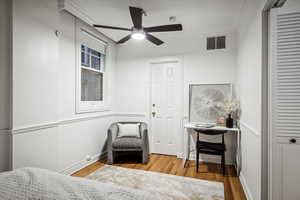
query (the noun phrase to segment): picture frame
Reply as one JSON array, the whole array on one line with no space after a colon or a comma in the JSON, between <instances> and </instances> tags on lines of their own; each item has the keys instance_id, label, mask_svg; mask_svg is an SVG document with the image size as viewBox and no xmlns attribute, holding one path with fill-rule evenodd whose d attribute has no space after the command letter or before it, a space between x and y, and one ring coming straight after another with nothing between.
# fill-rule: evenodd
<instances>
[{"instance_id":1,"label":"picture frame","mask_svg":"<svg viewBox=\"0 0 300 200\"><path fill-rule=\"evenodd\" d=\"M220 117L224 116L221 104L223 103L226 98L231 99L232 97L232 83L223 83L209 84L204 84L189 84L189 122L194 123L216 123L219 118Z\"/></svg>"}]
</instances>

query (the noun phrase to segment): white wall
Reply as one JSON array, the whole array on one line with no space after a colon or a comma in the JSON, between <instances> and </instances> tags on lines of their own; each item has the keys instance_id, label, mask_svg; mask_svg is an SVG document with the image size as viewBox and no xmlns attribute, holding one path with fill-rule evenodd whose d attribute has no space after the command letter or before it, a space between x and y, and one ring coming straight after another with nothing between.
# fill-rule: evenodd
<instances>
[{"instance_id":1,"label":"white wall","mask_svg":"<svg viewBox=\"0 0 300 200\"><path fill-rule=\"evenodd\" d=\"M300 4L299 0L287 0L286 2L281 9L281 10L289 12L294 12L300 8Z\"/></svg>"},{"instance_id":2,"label":"white wall","mask_svg":"<svg viewBox=\"0 0 300 200\"><path fill-rule=\"evenodd\" d=\"M178 45L176 49L172 48L157 47L147 42L138 43L133 41L127 45L121 46L118 50L116 77L117 82L116 105L117 112L121 113L125 113L120 119L127 120L131 120L133 117L125 117L126 113L139 114L140 117L133 116L138 119L149 121L149 100L150 68L149 64L151 60L156 59L162 56L167 57L173 56L181 58L183 61L183 89L184 87L183 106L184 116L180 116L183 118L188 116L188 85L191 83L234 83L236 75L236 64L235 33L225 33L227 36L227 49L225 50L206 51L206 34L200 34L194 42L193 48L189 48L183 44L186 41L177 42L171 41L177 45ZM232 163L232 152L234 147L231 142L235 139L230 135L228 135L228 151L227 161ZM183 142L178 150L178 155L182 156L183 150ZM183 132L180 140L183 141ZM149 57L145 57L142 55L150 55ZM187 43L192 41L187 39Z\"/></svg>"},{"instance_id":3,"label":"white wall","mask_svg":"<svg viewBox=\"0 0 300 200\"><path fill-rule=\"evenodd\" d=\"M14 43L13 60L13 149L13 167L17 168L27 166L40 167L66 173L70 173L84 166L97 159L104 150L107 129L113 118L112 114L113 110L105 112L80 114L75 114L75 20L74 16L58 10L57 1L39 0L14 0L13 14L13 39ZM109 93L113 100L114 86L115 45L101 34L94 32L109 43L107 58L107 75L109 79ZM57 29L62 33L58 38L54 33ZM87 156L91 157L91 161L86 160Z\"/></svg>"},{"instance_id":4,"label":"white wall","mask_svg":"<svg viewBox=\"0 0 300 200\"><path fill-rule=\"evenodd\" d=\"M236 58L236 35L231 32L213 32L218 35L226 33L228 40L228 46L227 50L205 51L205 37L212 34L197 34L192 40L188 37L186 41L177 41L175 36L169 43L176 45L161 48L145 42L140 43L132 42L118 49L116 70L114 67L116 47L111 43L109 62L110 76L110 92L114 100L112 108L120 114L117 118L113 117L112 112L84 114L80 115L75 115L75 33L75 19L71 14L57 12L56 1L38 0L29 0L25 2L20 0L14 0L13 38L14 42L13 61L13 129L14 135L13 160L14 168L26 166L35 166L69 173L87 164L86 159L87 154L96 159L103 150L107 128L112 120L140 120L148 121L149 91L149 60L163 56L177 56L183 58L184 117L188 115L188 83L210 83L235 82L242 105L242 117L243 179L249 194L254 199L259 199L260 177L260 120L260 81L261 73L260 66L261 22L259 9L261 1L247 1L245 17L239 31L238 54ZM54 34L55 30L59 30L63 33L59 38ZM233 144L229 144L229 149L233 148ZM182 153L182 149L178 149L178 153ZM228 138L229 142L234 138ZM227 156L230 160L232 156Z\"/></svg>"},{"instance_id":5,"label":"white wall","mask_svg":"<svg viewBox=\"0 0 300 200\"><path fill-rule=\"evenodd\" d=\"M242 145L242 169L241 180L248 197L248 199L259 200L260 198L261 174L261 113L261 92L262 82L261 78L262 64L262 18L261 14L265 1L259 0L246 0L242 11L243 15L241 18L238 33L237 70L237 92L241 105L242 114L241 115Z\"/></svg>"},{"instance_id":6,"label":"white wall","mask_svg":"<svg viewBox=\"0 0 300 200\"><path fill-rule=\"evenodd\" d=\"M0 33L0 66L0 172L6 170L10 169L10 157L11 151L10 153L11 145L10 136L8 131L11 127L11 105L10 101L11 91L11 75L10 77L11 71L11 2L8 0L0 0L0 28L1 26Z\"/></svg>"}]
</instances>

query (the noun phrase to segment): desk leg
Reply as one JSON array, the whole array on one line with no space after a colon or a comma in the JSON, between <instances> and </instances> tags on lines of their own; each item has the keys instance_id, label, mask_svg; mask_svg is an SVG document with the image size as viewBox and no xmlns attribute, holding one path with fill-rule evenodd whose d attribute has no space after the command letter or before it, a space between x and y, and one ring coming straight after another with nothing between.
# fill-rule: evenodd
<instances>
[{"instance_id":1,"label":"desk leg","mask_svg":"<svg viewBox=\"0 0 300 200\"><path fill-rule=\"evenodd\" d=\"M241 168L241 144L240 146L241 140L241 134L240 129L237 133L237 141L236 156L236 166L237 176L240 176Z\"/></svg>"},{"instance_id":2,"label":"desk leg","mask_svg":"<svg viewBox=\"0 0 300 200\"><path fill-rule=\"evenodd\" d=\"M183 168L184 168L188 167L188 163L190 155L190 133L187 131L188 132L187 137L186 149L186 153L185 157L183 161Z\"/></svg>"}]
</instances>

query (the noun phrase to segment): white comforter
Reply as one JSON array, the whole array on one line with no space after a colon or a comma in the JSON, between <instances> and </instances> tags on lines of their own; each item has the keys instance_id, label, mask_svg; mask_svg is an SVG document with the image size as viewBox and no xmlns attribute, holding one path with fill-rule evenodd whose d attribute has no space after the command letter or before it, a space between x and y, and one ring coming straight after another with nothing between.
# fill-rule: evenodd
<instances>
[{"instance_id":1,"label":"white comforter","mask_svg":"<svg viewBox=\"0 0 300 200\"><path fill-rule=\"evenodd\" d=\"M9 172L0 173L0 200L147 200L160 199L152 194L115 185L112 184L102 183L95 181L72 177L41 169L29 168L24 168Z\"/></svg>"}]
</instances>

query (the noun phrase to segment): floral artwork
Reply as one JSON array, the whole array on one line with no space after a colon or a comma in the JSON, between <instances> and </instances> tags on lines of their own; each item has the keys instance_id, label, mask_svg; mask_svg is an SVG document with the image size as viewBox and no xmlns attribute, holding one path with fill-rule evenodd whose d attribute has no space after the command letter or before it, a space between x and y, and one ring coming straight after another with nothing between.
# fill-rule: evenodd
<instances>
[{"instance_id":1,"label":"floral artwork","mask_svg":"<svg viewBox=\"0 0 300 200\"><path fill-rule=\"evenodd\" d=\"M225 116L227 112L231 110L233 105L225 103L227 99L231 99L232 93L231 88L231 84L194 84L190 86L190 108L189 121L199 123L205 122L203 123L211 122L215 123L221 116Z\"/></svg>"}]
</instances>

